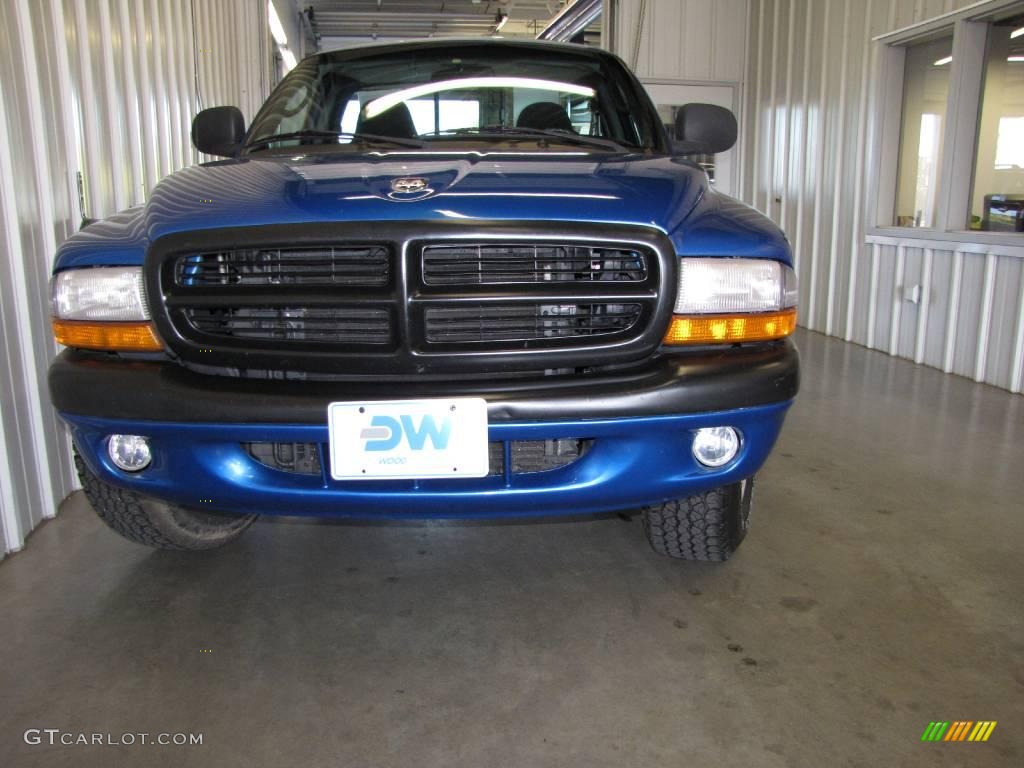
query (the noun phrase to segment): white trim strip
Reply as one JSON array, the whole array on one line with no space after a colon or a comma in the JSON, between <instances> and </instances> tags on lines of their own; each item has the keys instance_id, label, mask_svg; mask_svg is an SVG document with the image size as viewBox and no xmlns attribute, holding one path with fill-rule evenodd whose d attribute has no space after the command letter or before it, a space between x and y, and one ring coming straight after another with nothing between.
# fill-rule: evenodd
<instances>
[{"instance_id":1,"label":"white trim strip","mask_svg":"<svg viewBox=\"0 0 1024 768\"><path fill-rule=\"evenodd\" d=\"M925 353L932 278L934 251L930 248L924 250L924 256L922 268L921 293L916 329L914 362L919 364L923 362Z\"/></svg>"},{"instance_id":2,"label":"white trim strip","mask_svg":"<svg viewBox=\"0 0 1024 768\"><path fill-rule=\"evenodd\" d=\"M877 314L879 274L879 253L880 247L876 244L871 244L871 270L869 294L868 300L867 339L867 347L871 349L875 349L875 343Z\"/></svg>"},{"instance_id":3,"label":"white trim strip","mask_svg":"<svg viewBox=\"0 0 1024 768\"><path fill-rule=\"evenodd\" d=\"M821 239L821 225L823 198L823 170L825 165L827 132L824 117L824 107L828 102L828 73L830 57L825 55L821 63L821 76L818 103L820 108L816 127L817 157L814 171L818 180L815 188L810 280L808 303L807 327L817 331L816 317L818 264ZM824 0L824 18L823 29L828 31L830 22L831 0Z\"/></svg>"},{"instance_id":4,"label":"white trim strip","mask_svg":"<svg viewBox=\"0 0 1024 768\"><path fill-rule=\"evenodd\" d=\"M840 217L846 206L842 202L845 178L843 172L846 148L845 143L845 133L847 108L849 49L849 35L844 33L841 49L840 80L839 93L837 101L837 136L834 143L835 165L832 204L833 211L830 238L830 254L828 266L828 273L825 333L831 336L833 332L837 273L837 263L839 259L839 234L841 222ZM849 30L851 5L850 0L844 0L843 31Z\"/></svg>"},{"instance_id":5,"label":"white trim strip","mask_svg":"<svg viewBox=\"0 0 1024 768\"><path fill-rule=\"evenodd\" d=\"M889 355L897 356L903 297L903 285L905 269L905 250L904 246L897 246L897 260L894 280L892 302L892 315L889 344Z\"/></svg>"},{"instance_id":6,"label":"white trim strip","mask_svg":"<svg viewBox=\"0 0 1024 768\"><path fill-rule=\"evenodd\" d=\"M781 175L782 175L780 216L779 222L784 231L788 231L788 215L789 201L792 178L790 159L790 146L792 142L792 114L793 54L796 47L794 43L795 23L796 14L794 5L790 4L787 13L788 18L785 87L785 109L783 121L783 128L784 138L782 142Z\"/></svg>"},{"instance_id":7,"label":"white trim strip","mask_svg":"<svg viewBox=\"0 0 1024 768\"><path fill-rule=\"evenodd\" d=\"M776 172L778 159L776 153L777 144L776 135L777 111L776 106L777 68L778 58L775 54L778 49L779 15L781 3L777 2L773 6L772 21L771 56L768 97L767 122L765 133L766 137L767 157L767 182L765 190L765 207L761 210L770 218L774 217L772 213L776 188L777 177Z\"/></svg>"},{"instance_id":8,"label":"white trim strip","mask_svg":"<svg viewBox=\"0 0 1024 768\"><path fill-rule=\"evenodd\" d=\"M964 252L955 250L950 284L945 331L945 344L942 369L947 373L952 373L957 336L959 308L963 273Z\"/></svg>"},{"instance_id":9,"label":"white trim strip","mask_svg":"<svg viewBox=\"0 0 1024 768\"><path fill-rule=\"evenodd\" d=\"M1014 348L1012 362L1010 382L1010 392L1020 393L1024 387L1024 267L1022 267L1019 282L1019 292L1017 304L1018 315L1014 340Z\"/></svg>"},{"instance_id":10,"label":"white trim strip","mask_svg":"<svg viewBox=\"0 0 1024 768\"><path fill-rule=\"evenodd\" d=\"M39 513L46 518L54 515L56 506L46 437L49 431L44 415L44 405L40 384L41 368L55 351L55 344L49 336L43 336L33 322L42 324L47 312L43 307L27 305L18 308L18 324L17 345L23 368L22 373L26 385L28 417L32 432L31 437L35 482L39 492ZM40 226L38 227L43 254L12 250L12 275L16 295L27 303L38 301L38 292L31 287L46 271L44 266L56 249L54 226L55 218L46 128L39 87L30 90L27 106L31 136L25 137L31 146L22 148L31 152L35 177L34 187ZM21 52L24 71L33 81L38 79L36 52L28 0L19 0L15 6L16 21L22 41ZM6 147L10 147L10 138L5 127L0 135L0 142ZM18 217L10 218L5 215L8 227L17 227ZM4 175L10 174L13 164L8 156ZM6 120L6 115L0 112L0 120ZM17 208L12 196L12 207Z\"/></svg>"},{"instance_id":11,"label":"white trim strip","mask_svg":"<svg viewBox=\"0 0 1024 768\"><path fill-rule=\"evenodd\" d=\"M15 191L11 175L12 163L10 155L11 147L8 135L3 81L0 79L0 217L8 224L2 228L6 249L13 271L21 264L22 248L19 230L17 226L18 214L15 202ZM6 445L6 434L18 434L17 413L13 414L14 425L7 423L4 413L0 412L0 426L4 430L0 435L0 524L3 530L3 543L5 551L13 551L21 548L27 531L18 516L16 499L14 494L15 480ZM14 339L24 339L22 324L24 318L18 307L12 309L19 327L5 329ZM14 285L15 298L21 293L20 286ZM17 371L11 370L7 373L13 378L19 375ZM25 344L18 344L23 356ZM2 295L0 295L0 307L2 307ZM23 469L24 462L19 462Z\"/></svg>"},{"instance_id":12,"label":"white trim strip","mask_svg":"<svg viewBox=\"0 0 1024 768\"><path fill-rule=\"evenodd\" d=\"M797 197L796 232L794 254L794 268L799 278L801 259L805 243L804 232L805 190L807 186L807 173L811 148L808 136L810 126L809 105L810 63L812 20L814 4L809 4L805 12L804 49L801 96L801 121L800 140L802 145L797 153L799 172L797 176Z\"/></svg>"},{"instance_id":13,"label":"white trim strip","mask_svg":"<svg viewBox=\"0 0 1024 768\"><path fill-rule=\"evenodd\" d=\"M977 345L974 376L975 381L980 382L984 380L987 364L993 308L993 302L996 273L996 256L991 253L986 254L984 277L984 290L981 307L981 315L977 338Z\"/></svg>"},{"instance_id":14,"label":"white trim strip","mask_svg":"<svg viewBox=\"0 0 1024 768\"><path fill-rule=\"evenodd\" d=\"M866 173L866 137L868 115L867 104L867 96L873 82L869 77L869 68L874 50L867 40L870 36L870 22L872 15L872 0L867 0L865 28L860 77L860 95L858 109L854 174L855 179L853 199L853 221L850 248L849 281L847 294L846 317L844 336L845 341L851 341L853 336L859 257L862 237L861 233L862 215L865 204L863 197L863 180Z\"/></svg>"}]
</instances>

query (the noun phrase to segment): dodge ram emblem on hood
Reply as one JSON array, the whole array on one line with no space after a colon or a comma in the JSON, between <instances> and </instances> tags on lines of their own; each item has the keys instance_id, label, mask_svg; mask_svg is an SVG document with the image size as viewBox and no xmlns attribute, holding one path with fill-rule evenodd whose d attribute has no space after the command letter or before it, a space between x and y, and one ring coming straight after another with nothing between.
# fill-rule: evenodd
<instances>
[{"instance_id":1,"label":"dodge ram emblem on hood","mask_svg":"<svg viewBox=\"0 0 1024 768\"><path fill-rule=\"evenodd\" d=\"M406 178L399 178L392 180L391 185L392 191L398 193L406 193L404 194L419 192L426 189L428 184L427 179L418 177L408 177Z\"/></svg>"}]
</instances>

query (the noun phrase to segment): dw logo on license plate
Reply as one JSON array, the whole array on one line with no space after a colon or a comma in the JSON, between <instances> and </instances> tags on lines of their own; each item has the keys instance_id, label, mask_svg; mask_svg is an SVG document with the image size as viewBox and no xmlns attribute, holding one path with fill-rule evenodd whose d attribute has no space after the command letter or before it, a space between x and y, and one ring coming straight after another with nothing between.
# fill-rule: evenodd
<instances>
[{"instance_id":1,"label":"dw logo on license plate","mask_svg":"<svg viewBox=\"0 0 1024 768\"><path fill-rule=\"evenodd\" d=\"M331 474L335 480L372 479L420 479L446 477L484 477L488 472L487 402L479 398L457 398L402 401L340 402L330 404L328 410Z\"/></svg>"}]
</instances>

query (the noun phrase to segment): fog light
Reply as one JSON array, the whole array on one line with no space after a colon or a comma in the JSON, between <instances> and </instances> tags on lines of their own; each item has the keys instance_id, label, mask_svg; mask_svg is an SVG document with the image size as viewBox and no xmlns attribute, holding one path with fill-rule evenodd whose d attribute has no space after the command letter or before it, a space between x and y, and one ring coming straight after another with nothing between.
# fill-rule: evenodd
<instances>
[{"instance_id":1,"label":"fog light","mask_svg":"<svg viewBox=\"0 0 1024 768\"><path fill-rule=\"evenodd\" d=\"M114 434L108 437L108 453L111 460L118 468L128 472L135 472L143 470L150 464L152 459L151 452L147 438L143 436Z\"/></svg>"},{"instance_id":2,"label":"fog light","mask_svg":"<svg viewBox=\"0 0 1024 768\"><path fill-rule=\"evenodd\" d=\"M740 436L733 427L713 427L700 429L695 433L692 450L697 461L708 467L717 468L729 463L736 455L740 446Z\"/></svg>"}]
</instances>

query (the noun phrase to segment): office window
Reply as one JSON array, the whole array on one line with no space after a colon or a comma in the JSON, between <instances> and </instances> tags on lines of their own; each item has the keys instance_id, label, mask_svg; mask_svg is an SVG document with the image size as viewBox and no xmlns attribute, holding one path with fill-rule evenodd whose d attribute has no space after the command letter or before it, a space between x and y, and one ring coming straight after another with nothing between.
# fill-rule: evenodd
<instances>
[{"instance_id":1,"label":"office window","mask_svg":"<svg viewBox=\"0 0 1024 768\"><path fill-rule=\"evenodd\" d=\"M935 223L936 195L939 181L938 177L945 126L953 43L953 35L947 35L935 40L908 46L904 66L903 100L899 157L897 173L897 195L894 225L910 227L933 227Z\"/></svg>"},{"instance_id":2,"label":"office window","mask_svg":"<svg viewBox=\"0 0 1024 768\"><path fill-rule=\"evenodd\" d=\"M1024 232L1024 14L994 24L989 28L984 65L984 76L968 226L972 230L1015 232Z\"/></svg>"},{"instance_id":3,"label":"office window","mask_svg":"<svg viewBox=\"0 0 1024 768\"><path fill-rule=\"evenodd\" d=\"M878 91L873 130L879 146L877 175L868 193L874 209L868 237L893 237L892 228L915 230L902 236L940 241L983 242L1024 251L1024 0L985 0L880 36Z\"/></svg>"}]
</instances>

